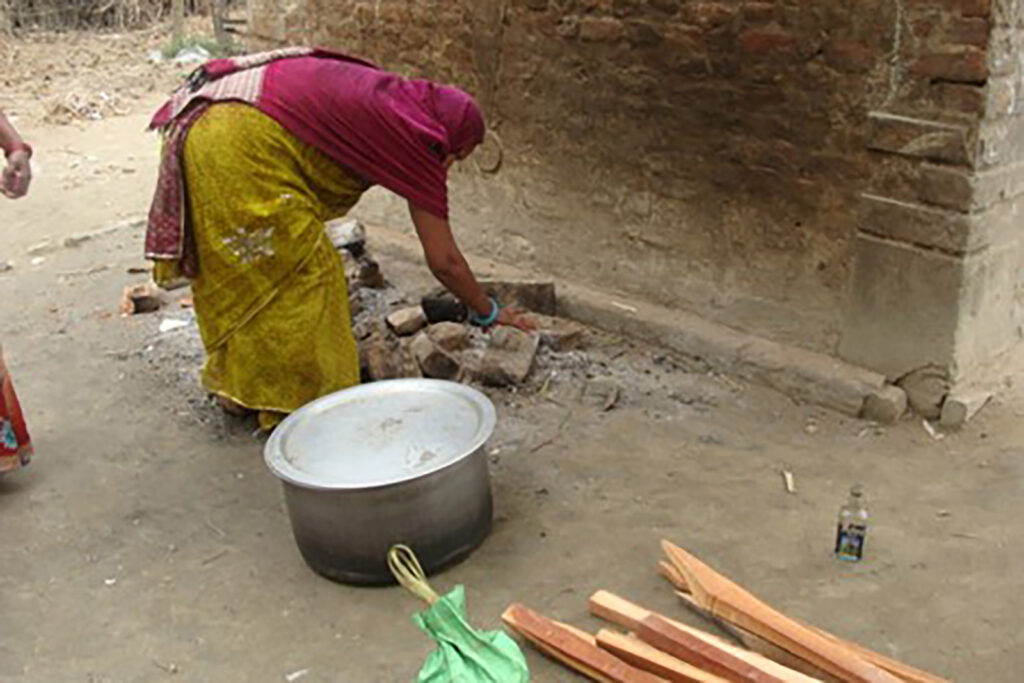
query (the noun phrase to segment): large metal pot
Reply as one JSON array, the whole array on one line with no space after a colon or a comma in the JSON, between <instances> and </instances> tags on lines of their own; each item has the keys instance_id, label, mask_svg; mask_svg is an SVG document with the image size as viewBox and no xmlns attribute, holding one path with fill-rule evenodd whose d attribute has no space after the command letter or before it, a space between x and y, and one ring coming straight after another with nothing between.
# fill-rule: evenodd
<instances>
[{"instance_id":1,"label":"large metal pot","mask_svg":"<svg viewBox=\"0 0 1024 683\"><path fill-rule=\"evenodd\" d=\"M492 501L485 446L495 427L495 409L486 396L468 386L435 380L414 379L371 383L324 397L291 414L275 431L265 447L265 463L283 482L285 499L296 542L305 561L315 572L339 582L368 585L391 583L386 558L389 547L400 542L413 548L428 573L462 560L486 538L492 525Z\"/></svg>"}]
</instances>

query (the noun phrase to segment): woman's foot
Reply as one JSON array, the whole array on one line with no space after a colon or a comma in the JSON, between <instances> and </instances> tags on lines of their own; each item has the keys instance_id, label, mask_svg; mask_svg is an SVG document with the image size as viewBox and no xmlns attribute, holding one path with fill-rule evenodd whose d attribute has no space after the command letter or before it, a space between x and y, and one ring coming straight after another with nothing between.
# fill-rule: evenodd
<instances>
[{"instance_id":1,"label":"woman's foot","mask_svg":"<svg viewBox=\"0 0 1024 683\"><path fill-rule=\"evenodd\" d=\"M245 417L251 414L253 411L223 396L216 396L216 401L220 408L229 414L238 417Z\"/></svg>"}]
</instances>

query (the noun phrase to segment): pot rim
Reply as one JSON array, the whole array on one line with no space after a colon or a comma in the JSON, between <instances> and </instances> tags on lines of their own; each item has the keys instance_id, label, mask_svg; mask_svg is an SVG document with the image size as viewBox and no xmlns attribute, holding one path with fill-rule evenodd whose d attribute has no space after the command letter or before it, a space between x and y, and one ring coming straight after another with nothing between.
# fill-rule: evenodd
<instances>
[{"instance_id":1,"label":"pot rim","mask_svg":"<svg viewBox=\"0 0 1024 683\"><path fill-rule=\"evenodd\" d=\"M424 479L457 465L480 451L491 437L496 425L496 410L488 397L475 388L449 381L421 378L381 381L360 385L329 394L313 401L286 417L271 434L264 448L264 461L270 471L283 482L305 490L344 492L364 491L392 487ZM358 484L322 484L305 474L285 457L285 441L293 429L310 414L314 414L344 399L357 399L364 396L376 396L409 391L415 388L446 391L458 395L474 404L480 413L480 422L473 438L459 454L431 468L406 476L396 476L390 479Z\"/></svg>"}]
</instances>

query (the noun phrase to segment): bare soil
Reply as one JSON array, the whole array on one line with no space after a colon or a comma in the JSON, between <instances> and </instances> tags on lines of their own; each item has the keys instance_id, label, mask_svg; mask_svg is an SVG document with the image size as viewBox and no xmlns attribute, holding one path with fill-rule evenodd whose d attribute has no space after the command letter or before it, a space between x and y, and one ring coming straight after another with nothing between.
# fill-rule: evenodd
<instances>
[{"instance_id":1,"label":"bare soil","mask_svg":"<svg viewBox=\"0 0 1024 683\"><path fill-rule=\"evenodd\" d=\"M35 436L37 455L30 468L0 481L0 681L277 681L307 669L300 681L410 681L432 646L408 619L421 605L400 589L358 590L322 580L305 567L292 540L279 485L266 470L250 424L228 420L210 407L195 379L202 357L193 325L160 334L163 318L191 319L177 303L159 313L123 318L116 313L121 289L147 277L127 270L142 266L141 227L153 185L158 141L143 133L146 116L160 98L144 91L128 113L75 126L48 125L19 90L20 126L36 147L36 182L28 199L0 204L0 261L12 260L15 268L0 275L1 339ZM497 513L494 534L467 562L433 579L439 590L466 583L472 619L479 627L498 628L500 611L513 600L590 629L585 598L603 587L697 625L655 573L659 538L674 540L792 615L956 680L1011 683L1024 671L1024 569L1019 548L1024 544L1024 403L1019 388L1011 385L964 430L936 441L914 419L884 429L793 402L768 390L707 374L654 348L597 334L585 353L547 360L529 387L517 392L490 392L499 409L499 429L490 447ZM874 517L863 563L839 563L831 556L836 512L852 483L863 482ZM371 243L389 276L413 293L432 285L423 265L396 260L384 245ZM569 673L527 650L535 681L574 681ZM70 248L62 245L66 237L113 226L118 228ZM614 410L595 397L611 385L622 393ZM798 492L786 494L780 470L793 471ZM398 223L370 229L394 237ZM380 216L371 197L365 215Z\"/></svg>"}]
</instances>

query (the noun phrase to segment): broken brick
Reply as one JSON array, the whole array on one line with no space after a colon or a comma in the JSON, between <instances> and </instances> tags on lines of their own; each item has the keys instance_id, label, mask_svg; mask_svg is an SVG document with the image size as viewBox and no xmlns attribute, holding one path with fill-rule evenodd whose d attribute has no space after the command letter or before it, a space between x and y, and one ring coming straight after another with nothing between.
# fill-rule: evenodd
<instances>
[{"instance_id":1,"label":"broken brick","mask_svg":"<svg viewBox=\"0 0 1024 683\"><path fill-rule=\"evenodd\" d=\"M494 331L491 340L491 344L484 353L478 365L474 370L474 374L479 381L490 386L507 386L520 384L526 380L532 368L539 346L539 336L527 333L515 328L501 327Z\"/></svg>"},{"instance_id":2,"label":"broken brick","mask_svg":"<svg viewBox=\"0 0 1024 683\"><path fill-rule=\"evenodd\" d=\"M416 306L398 310L393 312L387 316L386 320L389 327L399 336L410 336L422 330L427 324L427 319L422 307Z\"/></svg>"},{"instance_id":3,"label":"broken brick","mask_svg":"<svg viewBox=\"0 0 1024 683\"><path fill-rule=\"evenodd\" d=\"M119 308L123 315L131 315L154 312L160 309L165 304L165 296L162 290L153 283L144 283L126 287L123 293Z\"/></svg>"},{"instance_id":4,"label":"broken brick","mask_svg":"<svg viewBox=\"0 0 1024 683\"><path fill-rule=\"evenodd\" d=\"M451 355L436 344L426 332L421 332L411 341L410 348L424 376L436 379L452 380L458 375L460 368L459 362Z\"/></svg>"},{"instance_id":5,"label":"broken brick","mask_svg":"<svg viewBox=\"0 0 1024 683\"><path fill-rule=\"evenodd\" d=\"M469 329L464 325L452 322L443 322L431 326L427 330L427 334L430 338L438 347L447 352L452 353L464 350L469 346Z\"/></svg>"},{"instance_id":6,"label":"broken brick","mask_svg":"<svg viewBox=\"0 0 1024 683\"><path fill-rule=\"evenodd\" d=\"M550 316L556 314L557 302L554 282L547 281L530 281L526 280L516 281L492 280L479 283L485 290L505 307L518 307L534 312Z\"/></svg>"}]
</instances>

